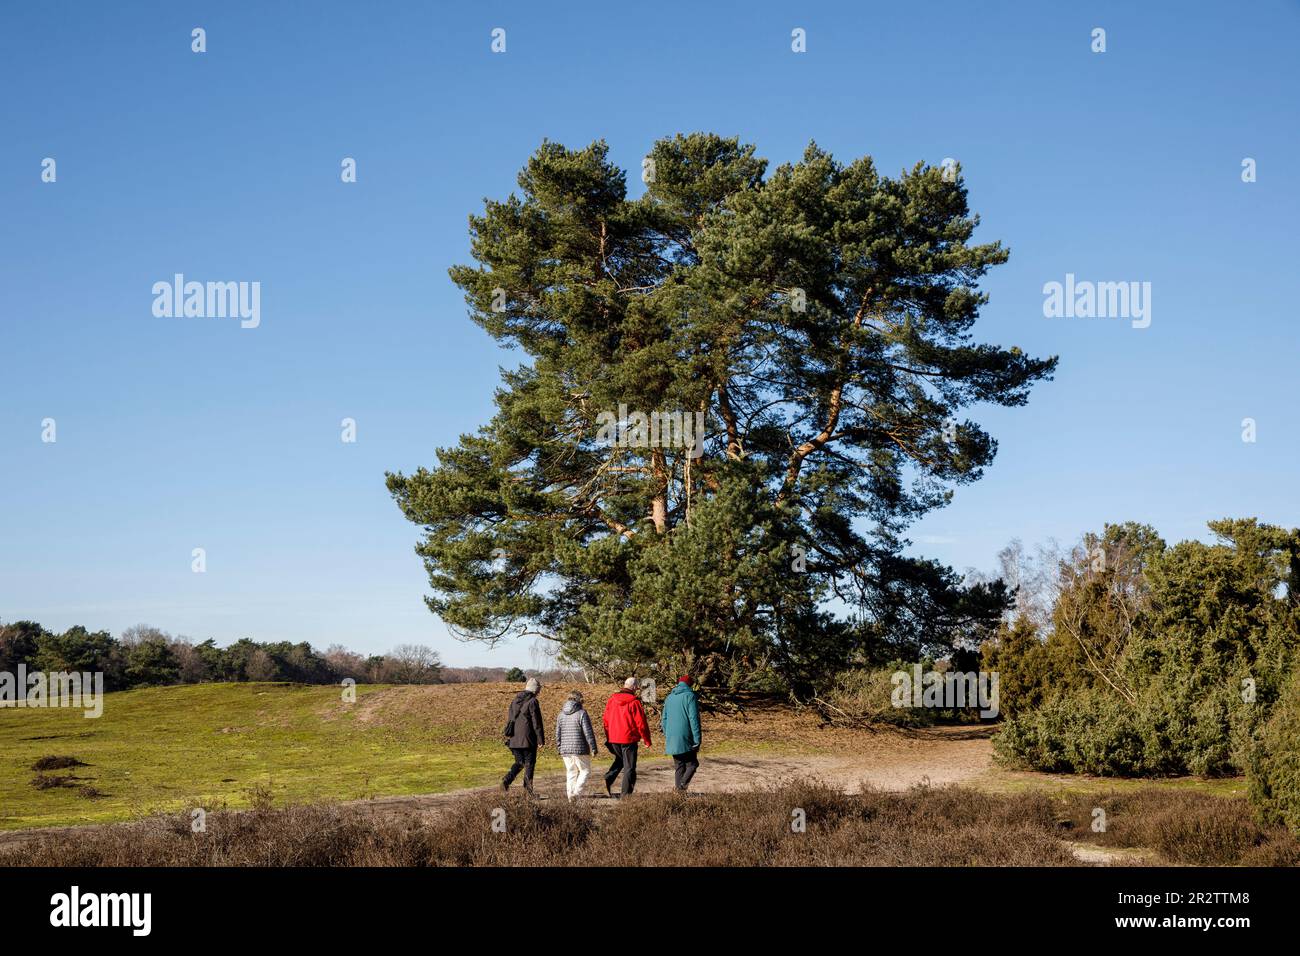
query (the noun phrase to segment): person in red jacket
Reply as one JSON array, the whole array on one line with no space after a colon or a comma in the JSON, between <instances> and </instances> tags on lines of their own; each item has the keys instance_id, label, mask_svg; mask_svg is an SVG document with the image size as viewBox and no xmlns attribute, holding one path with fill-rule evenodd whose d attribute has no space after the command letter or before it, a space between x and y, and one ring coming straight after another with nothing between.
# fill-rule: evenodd
<instances>
[{"instance_id":1,"label":"person in red jacket","mask_svg":"<svg viewBox=\"0 0 1300 956\"><path fill-rule=\"evenodd\" d=\"M632 677L625 681L623 689L617 692L607 701L602 718L607 747L614 756L614 761L604 776L605 788L608 796L613 797L612 785L622 771L623 777L621 796L632 794L635 786L638 743L643 741L648 750L652 745L650 731L643 706L636 694L639 684L638 678Z\"/></svg>"}]
</instances>

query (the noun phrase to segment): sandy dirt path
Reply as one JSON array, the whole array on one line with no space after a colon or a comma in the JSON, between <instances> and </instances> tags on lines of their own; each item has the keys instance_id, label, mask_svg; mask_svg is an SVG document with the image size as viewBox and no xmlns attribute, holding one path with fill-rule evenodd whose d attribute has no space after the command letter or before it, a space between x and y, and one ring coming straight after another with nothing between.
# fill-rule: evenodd
<instances>
[{"instance_id":1,"label":"sandy dirt path","mask_svg":"<svg viewBox=\"0 0 1300 956\"><path fill-rule=\"evenodd\" d=\"M700 767L690 787L693 792L708 793L769 789L800 778L814 778L851 794L866 786L882 790L901 791L920 784L941 785L969 783L993 771L992 751L988 731L979 728L945 727L909 732L890 731L875 733L870 743L841 754L788 754L776 756L730 752L712 757L706 749L700 753ZM433 813L466 795L494 791L495 787L480 787L437 794L385 797L350 804L378 814ZM636 793L668 792L674 788L673 763L656 750L642 756L637 775ZM601 777L613 759L606 754L594 759L583 797L603 802L607 800ZM564 773L551 772L537 775L534 791L543 799L565 799ZM510 765L509 755L503 755L502 772Z\"/></svg>"}]
</instances>

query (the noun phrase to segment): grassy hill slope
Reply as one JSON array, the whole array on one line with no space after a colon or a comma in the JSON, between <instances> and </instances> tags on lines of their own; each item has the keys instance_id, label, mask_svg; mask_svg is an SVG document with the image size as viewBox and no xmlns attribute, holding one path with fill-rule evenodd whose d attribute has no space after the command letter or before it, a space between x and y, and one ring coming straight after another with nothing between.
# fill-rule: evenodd
<instances>
[{"instance_id":1,"label":"grassy hill slope","mask_svg":"<svg viewBox=\"0 0 1300 956\"><path fill-rule=\"evenodd\" d=\"M449 710L446 716L430 710L404 718L399 710L378 721L370 709L387 689L379 686L358 686L356 705L343 704L339 687L252 683L151 688L108 695L103 716L92 720L73 710L0 710L0 829L120 820L136 814L192 806L248 806L253 788L269 787L278 802L290 803L329 798L353 799L376 795L434 792L488 783L503 771L504 748ZM87 765L50 773L70 777L70 786L41 790L33 786L33 762L48 755L73 756ZM82 795L81 786L93 787L99 796Z\"/></svg>"},{"instance_id":2,"label":"grassy hill slope","mask_svg":"<svg viewBox=\"0 0 1300 956\"><path fill-rule=\"evenodd\" d=\"M269 788L277 804L441 792L498 781L511 759L497 737L509 702L520 687L505 683L420 686L358 686L356 704L344 704L339 687L259 683L239 683L150 688L107 695L102 718L86 719L79 710L0 709L0 829L116 821L139 814L196 807L248 807L255 788ZM812 716L796 717L784 708L760 704L743 719L706 718L713 753L742 748L752 753L796 747L805 752L827 748ZM72 756L86 764L47 773L64 779L64 786L37 790L33 763L46 756ZM549 730L569 687L547 686L541 699ZM601 708L614 686L582 685L597 729ZM560 759L550 749L540 755L538 772L562 770Z\"/></svg>"}]
</instances>

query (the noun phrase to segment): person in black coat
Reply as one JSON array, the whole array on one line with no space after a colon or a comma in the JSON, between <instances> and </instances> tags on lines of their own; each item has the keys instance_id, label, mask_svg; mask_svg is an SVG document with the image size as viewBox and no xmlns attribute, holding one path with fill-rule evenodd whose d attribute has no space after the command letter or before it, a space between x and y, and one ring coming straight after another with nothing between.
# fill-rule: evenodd
<instances>
[{"instance_id":1,"label":"person in black coat","mask_svg":"<svg viewBox=\"0 0 1300 956\"><path fill-rule=\"evenodd\" d=\"M523 787L529 794L533 794L533 778L538 747L545 745L544 724L537 696L542 686L536 678L529 678L524 690L515 696L510 705L503 734L505 744L511 751L514 757L514 763L501 782L502 790L507 790L518 774L523 771Z\"/></svg>"}]
</instances>

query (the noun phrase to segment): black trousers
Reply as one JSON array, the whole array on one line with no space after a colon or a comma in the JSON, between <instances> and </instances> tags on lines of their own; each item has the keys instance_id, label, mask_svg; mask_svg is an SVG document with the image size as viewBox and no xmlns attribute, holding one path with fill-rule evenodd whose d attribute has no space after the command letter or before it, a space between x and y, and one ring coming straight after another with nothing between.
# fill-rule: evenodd
<instances>
[{"instance_id":1,"label":"black trousers","mask_svg":"<svg viewBox=\"0 0 1300 956\"><path fill-rule=\"evenodd\" d=\"M674 764L675 786L678 791L684 791L688 788L689 784L699 765L697 750L691 750L684 753L673 755Z\"/></svg>"},{"instance_id":2,"label":"black trousers","mask_svg":"<svg viewBox=\"0 0 1300 956\"><path fill-rule=\"evenodd\" d=\"M621 790L621 795L627 795L633 792L636 780L636 769L639 743L634 742L629 744L608 743L607 745L614 755L614 761L604 776L607 787L611 787L622 771L623 779Z\"/></svg>"},{"instance_id":3,"label":"black trousers","mask_svg":"<svg viewBox=\"0 0 1300 956\"><path fill-rule=\"evenodd\" d=\"M523 771L523 783L524 788L531 791L537 754L537 746L526 748L509 748L514 757L514 763L503 779L502 783L503 787L509 787L521 770Z\"/></svg>"}]
</instances>

